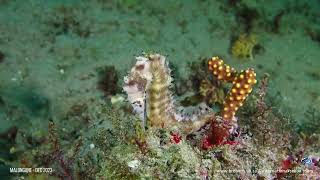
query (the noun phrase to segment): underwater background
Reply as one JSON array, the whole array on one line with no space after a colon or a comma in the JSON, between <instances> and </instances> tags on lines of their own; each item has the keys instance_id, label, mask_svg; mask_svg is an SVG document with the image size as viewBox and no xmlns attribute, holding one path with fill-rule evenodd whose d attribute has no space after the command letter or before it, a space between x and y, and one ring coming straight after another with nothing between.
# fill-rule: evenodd
<instances>
[{"instance_id":1,"label":"underwater background","mask_svg":"<svg viewBox=\"0 0 320 180\"><path fill-rule=\"evenodd\" d=\"M136 127L140 120L134 114L123 90L125 77L136 62L135 57L157 53L165 56L173 79L171 87L177 101L184 106L193 106L204 101L218 115L231 86L218 84L210 73L204 75L207 61L214 56L219 56L227 64L238 70L252 68L256 71L258 84L253 90L252 95L237 112L238 120L251 130L254 138L255 127L250 125L256 122L252 116L257 108L254 103L259 96L260 85L267 81L265 103L273 118L280 121L274 127L285 124L281 132L289 131L291 144L280 152L274 150L276 145L272 144L266 148L276 154L269 166L273 163L281 164L281 160L298 152L303 147L304 154L301 158L309 156L316 157L314 166L319 168L320 120L320 0L314 0L218 0L154 1L132 0L27 0L23 1L11 0L0 0L0 179L18 179L22 177L30 179L119 179L134 179L154 177L160 179L216 179L211 167L224 167L218 157L219 165L205 160L210 153L235 151L227 147L217 147L204 153L199 147L181 137L183 142L170 140L175 135L171 130L163 132L155 129L145 133L144 128ZM10 173L9 167L52 167L56 173ZM259 152L265 144L249 142L255 147L251 154L269 154ZM205 166L201 162L210 163L206 177L194 169ZM160 145L154 146L150 142L161 141L162 132L168 141L164 146ZM214 96L198 90L202 88L213 88ZM244 160L238 155L230 155L233 163ZM253 165L239 163L244 168L252 169ZM265 161L272 159L270 154L265 156ZM274 121L266 120L267 126ZM189 157L194 159L189 161L183 157ZM232 173L232 177L240 177ZM280 153L282 158L276 158ZM228 179L229 175L223 177Z\"/></svg>"}]
</instances>

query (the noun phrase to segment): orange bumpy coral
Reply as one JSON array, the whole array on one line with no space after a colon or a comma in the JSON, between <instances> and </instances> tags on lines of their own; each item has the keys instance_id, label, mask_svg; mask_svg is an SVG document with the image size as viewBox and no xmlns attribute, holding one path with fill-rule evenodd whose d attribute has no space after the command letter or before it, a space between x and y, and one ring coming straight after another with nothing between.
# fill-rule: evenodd
<instances>
[{"instance_id":1,"label":"orange bumpy coral","mask_svg":"<svg viewBox=\"0 0 320 180\"><path fill-rule=\"evenodd\" d=\"M244 101L249 94L251 93L253 85L257 82L256 78L256 74L252 68L248 69L239 73L237 73L235 69L230 67L230 66L224 64L223 60L222 60L218 57L213 57L209 60L208 64L209 70L213 72L213 75L217 77L218 80L223 80L221 81L229 82L233 84L232 88L228 94L223 104L223 106L222 117L226 120L231 121L238 109L238 108L242 106Z\"/></svg>"},{"instance_id":2,"label":"orange bumpy coral","mask_svg":"<svg viewBox=\"0 0 320 180\"><path fill-rule=\"evenodd\" d=\"M208 66L209 70L213 72L213 74L218 78L216 79L224 81L228 82L232 82L234 80L236 73L235 69L230 67L230 66L224 64L223 60L222 60L218 57L212 57L210 61L209 59Z\"/></svg>"}]
</instances>

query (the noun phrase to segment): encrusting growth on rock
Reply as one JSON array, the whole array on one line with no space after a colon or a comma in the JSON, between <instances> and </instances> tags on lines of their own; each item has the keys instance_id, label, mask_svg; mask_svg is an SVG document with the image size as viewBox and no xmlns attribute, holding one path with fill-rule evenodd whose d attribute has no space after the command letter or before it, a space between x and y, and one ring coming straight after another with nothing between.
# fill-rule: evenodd
<instances>
[{"instance_id":1,"label":"encrusting growth on rock","mask_svg":"<svg viewBox=\"0 0 320 180\"><path fill-rule=\"evenodd\" d=\"M252 90L253 85L257 83L256 74L252 68L246 70L239 73L237 73L235 69L227 65L218 57L213 57L209 60L208 65L209 70L212 71L213 75L219 80L226 82L232 83L233 84L231 89L223 103L223 107L222 116L224 120L231 121L240 106L241 107L243 103Z\"/></svg>"},{"instance_id":2,"label":"encrusting growth on rock","mask_svg":"<svg viewBox=\"0 0 320 180\"><path fill-rule=\"evenodd\" d=\"M249 34L251 35L245 34L241 34L238 38L233 44L231 50L231 52L234 57L241 58L246 58L253 59L253 51L255 47L258 44L256 35Z\"/></svg>"}]
</instances>

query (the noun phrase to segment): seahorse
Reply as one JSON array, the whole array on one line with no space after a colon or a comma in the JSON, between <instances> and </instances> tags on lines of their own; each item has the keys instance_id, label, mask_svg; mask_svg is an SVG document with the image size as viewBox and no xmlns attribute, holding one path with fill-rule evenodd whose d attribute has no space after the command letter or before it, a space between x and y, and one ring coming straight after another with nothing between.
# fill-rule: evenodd
<instances>
[{"instance_id":1,"label":"seahorse","mask_svg":"<svg viewBox=\"0 0 320 180\"><path fill-rule=\"evenodd\" d=\"M188 133L200 128L203 125L208 122L208 118L203 118L203 115L207 114L211 109L204 104L193 107L184 107L178 106L171 91L172 83L171 71L168 65L168 62L165 57L159 54L150 54L148 55L136 57L137 61L128 76L125 77L125 84L124 89L128 95L128 99L132 104L133 108L143 121L147 122L147 126L158 127L178 126L183 132Z\"/></svg>"}]
</instances>

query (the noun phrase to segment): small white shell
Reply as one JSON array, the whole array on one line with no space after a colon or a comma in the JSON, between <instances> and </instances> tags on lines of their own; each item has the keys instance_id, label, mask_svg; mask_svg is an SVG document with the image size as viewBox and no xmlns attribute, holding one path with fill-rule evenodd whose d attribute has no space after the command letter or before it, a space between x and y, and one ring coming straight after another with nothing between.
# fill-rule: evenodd
<instances>
[{"instance_id":1,"label":"small white shell","mask_svg":"<svg viewBox=\"0 0 320 180\"><path fill-rule=\"evenodd\" d=\"M127 164L131 171L133 171L137 170L140 165L140 161L138 160L131 160L133 161L129 161Z\"/></svg>"}]
</instances>

